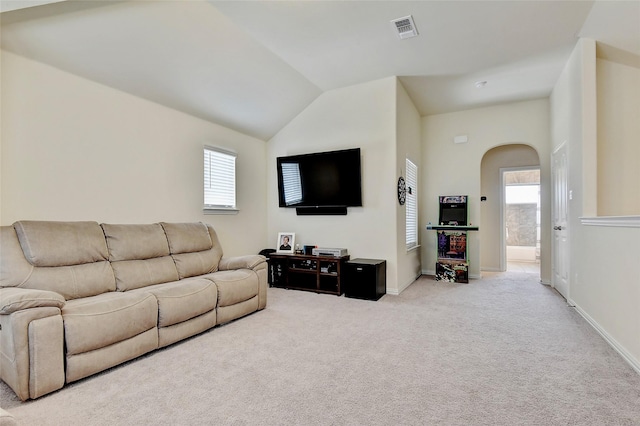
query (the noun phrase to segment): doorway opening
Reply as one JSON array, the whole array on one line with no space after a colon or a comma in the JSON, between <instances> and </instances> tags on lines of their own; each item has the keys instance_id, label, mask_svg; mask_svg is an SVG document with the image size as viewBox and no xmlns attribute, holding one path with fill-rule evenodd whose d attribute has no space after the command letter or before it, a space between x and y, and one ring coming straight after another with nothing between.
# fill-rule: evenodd
<instances>
[{"instance_id":1,"label":"doorway opening","mask_svg":"<svg viewBox=\"0 0 640 426\"><path fill-rule=\"evenodd\" d=\"M503 215L504 250L507 270L535 273L540 273L541 224L540 197L540 167L527 167L519 168L502 169L503 199Z\"/></svg>"}]
</instances>

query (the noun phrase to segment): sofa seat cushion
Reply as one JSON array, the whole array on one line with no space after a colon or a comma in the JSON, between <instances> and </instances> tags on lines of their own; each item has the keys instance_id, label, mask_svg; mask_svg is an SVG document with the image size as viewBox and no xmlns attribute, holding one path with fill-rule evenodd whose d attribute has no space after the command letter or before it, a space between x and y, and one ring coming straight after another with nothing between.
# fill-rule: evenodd
<instances>
[{"instance_id":1,"label":"sofa seat cushion","mask_svg":"<svg viewBox=\"0 0 640 426\"><path fill-rule=\"evenodd\" d=\"M62 310L65 334L66 351L67 355L78 354L108 346L130 338L156 327L158 315L158 305L155 297L149 293L131 293L111 292L96 296L73 300L66 303Z\"/></svg>"},{"instance_id":2,"label":"sofa seat cushion","mask_svg":"<svg viewBox=\"0 0 640 426\"><path fill-rule=\"evenodd\" d=\"M165 327L180 323L196 317L215 309L218 297L217 286L210 280L202 278L192 278L174 282L155 285L135 290L131 293L149 293L154 295L157 300L158 306L158 327Z\"/></svg>"},{"instance_id":3,"label":"sofa seat cushion","mask_svg":"<svg viewBox=\"0 0 640 426\"><path fill-rule=\"evenodd\" d=\"M250 299L258 294L258 287L259 281L257 275L254 271L247 269L239 269L241 270L220 271L203 276L214 281L218 288L218 306L221 307L233 305Z\"/></svg>"}]
</instances>

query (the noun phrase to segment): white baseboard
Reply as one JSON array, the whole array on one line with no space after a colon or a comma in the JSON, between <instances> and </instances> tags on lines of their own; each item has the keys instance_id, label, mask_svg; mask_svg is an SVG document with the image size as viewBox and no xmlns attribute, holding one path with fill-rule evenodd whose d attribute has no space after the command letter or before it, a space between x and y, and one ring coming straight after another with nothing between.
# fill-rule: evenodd
<instances>
[{"instance_id":1,"label":"white baseboard","mask_svg":"<svg viewBox=\"0 0 640 426\"><path fill-rule=\"evenodd\" d=\"M418 275L413 279L407 282L406 282L397 289L387 289L386 294L394 295L398 295L401 293L418 279L422 274L421 272L419 275Z\"/></svg>"},{"instance_id":2,"label":"white baseboard","mask_svg":"<svg viewBox=\"0 0 640 426\"><path fill-rule=\"evenodd\" d=\"M412 284L423 274L419 273L416 277L407 282L404 283L404 285L400 286L399 290L399 294L400 293L410 286Z\"/></svg>"},{"instance_id":3,"label":"white baseboard","mask_svg":"<svg viewBox=\"0 0 640 426\"><path fill-rule=\"evenodd\" d=\"M596 330L615 351L619 353L622 358L640 375L640 360L637 359L632 355L621 345L607 332L592 318L582 309L572 301L567 300L568 303L573 306L580 315Z\"/></svg>"}]
</instances>

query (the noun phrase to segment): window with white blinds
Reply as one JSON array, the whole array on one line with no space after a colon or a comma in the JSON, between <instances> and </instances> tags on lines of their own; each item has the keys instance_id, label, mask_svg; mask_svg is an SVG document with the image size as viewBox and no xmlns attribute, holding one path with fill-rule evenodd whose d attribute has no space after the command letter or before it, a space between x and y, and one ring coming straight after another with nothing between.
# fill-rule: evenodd
<instances>
[{"instance_id":1,"label":"window with white blinds","mask_svg":"<svg viewBox=\"0 0 640 426\"><path fill-rule=\"evenodd\" d=\"M204 210L236 210L236 154L222 149L204 146Z\"/></svg>"},{"instance_id":2,"label":"window with white blinds","mask_svg":"<svg viewBox=\"0 0 640 426\"><path fill-rule=\"evenodd\" d=\"M418 207L417 198L418 190L417 186L418 180L418 171L417 166L408 159L406 159L406 181L407 189L405 207L406 205L406 246L407 250L414 248L418 245Z\"/></svg>"}]
</instances>

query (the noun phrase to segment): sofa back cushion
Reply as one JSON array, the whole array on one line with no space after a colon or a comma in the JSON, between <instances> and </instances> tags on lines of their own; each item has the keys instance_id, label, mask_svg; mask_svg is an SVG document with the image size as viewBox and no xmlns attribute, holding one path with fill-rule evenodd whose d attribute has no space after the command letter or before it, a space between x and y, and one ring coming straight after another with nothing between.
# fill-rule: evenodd
<instances>
[{"instance_id":1,"label":"sofa back cushion","mask_svg":"<svg viewBox=\"0 0 640 426\"><path fill-rule=\"evenodd\" d=\"M0 229L0 287L12 287L19 286L27 280L35 267L26 260L13 226L2 226Z\"/></svg>"},{"instance_id":2,"label":"sofa back cushion","mask_svg":"<svg viewBox=\"0 0 640 426\"><path fill-rule=\"evenodd\" d=\"M41 221L20 221L13 223L25 257L33 266L45 267L68 266L108 260L108 252L103 232L97 222L63 222Z\"/></svg>"},{"instance_id":3,"label":"sofa back cushion","mask_svg":"<svg viewBox=\"0 0 640 426\"><path fill-rule=\"evenodd\" d=\"M178 274L174 261L170 255L168 242L163 227L159 224L123 225L101 224L106 239L111 263L115 275L117 290L125 291L157 284L178 280Z\"/></svg>"},{"instance_id":4,"label":"sofa back cushion","mask_svg":"<svg viewBox=\"0 0 640 426\"><path fill-rule=\"evenodd\" d=\"M96 295L115 290L115 278L108 260L107 246L100 226L95 222L55 222L21 221L13 225L24 260L20 261L14 251L9 262L16 266L16 273L12 273L8 284L20 287L53 291L59 293L67 300ZM11 243L11 232L3 232L3 237L9 238L8 246L15 248L15 243ZM25 276L25 260L30 266L30 272Z\"/></svg>"},{"instance_id":5,"label":"sofa back cushion","mask_svg":"<svg viewBox=\"0 0 640 426\"><path fill-rule=\"evenodd\" d=\"M223 253L214 229L210 226L202 223L166 223L162 222L161 224L164 229L169 245L170 252L175 262L179 277L181 279L213 272L218 271L218 265Z\"/></svg>"},{"instance_id":6,"label":"sofa back cushion","mask_svg":"<svg viewBox=\"0 0 640 426\"><path fill-rule=\"evenodd\" d=\"M109 260L113 261L132 260L139 260L165 256L170 255L167 239L161 224L137 224L133 225L113 224L103 224L101 226L104 232L108 248Z\"/></svg>"},{"instance_id":7,"label":"sofa back cushion","mask_svg":"<svg viewBox=\"0 0 640 426\"><path fill-rule=\"evenodd\" d=\"M108 292L115 291L115 279L113 271L108 261L97 262L75 265L56 267L34 267L33 271L26 282L19 287L53 291L62 295L66 300L70 300L97 295Z\"/></svg>"},{"instance_id":8,"label":"sofa back cushion","mask_svg":"<svg viewBox=\"0 0 640 426\"><path fill-rule=\"evenodd\" d=\"M171 254L175 254L196 252L208 250L212 248L213 244L206 225L202 223L163 223L162 224L168 241Z\"/></svg>"}]
</instances>

